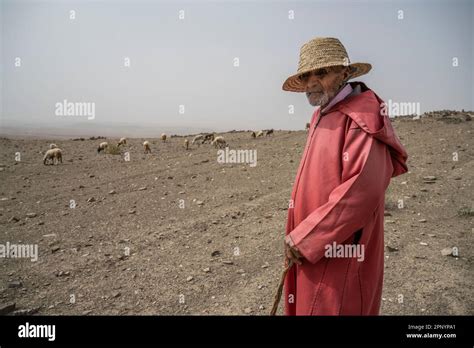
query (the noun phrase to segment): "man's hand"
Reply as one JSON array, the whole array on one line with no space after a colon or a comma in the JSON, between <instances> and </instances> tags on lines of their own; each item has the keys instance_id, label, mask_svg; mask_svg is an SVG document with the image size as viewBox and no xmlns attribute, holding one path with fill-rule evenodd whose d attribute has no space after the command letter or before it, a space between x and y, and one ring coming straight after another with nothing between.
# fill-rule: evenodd
<instances>
[{"instance_id":1,"label":"man's hand","mask_svg":"<svg viewBox=\"0 0 474 348\"><path fill-rule=\"evenodd\" d=\"M290 245L292 244L287 241L286 239L284 244L285 246L285 255L288 263L289 259L290 260L299 265L303 264L302 263L300 259L302 258L302 256L299 252L296 247Z\"/></svg>"}]
</instances>

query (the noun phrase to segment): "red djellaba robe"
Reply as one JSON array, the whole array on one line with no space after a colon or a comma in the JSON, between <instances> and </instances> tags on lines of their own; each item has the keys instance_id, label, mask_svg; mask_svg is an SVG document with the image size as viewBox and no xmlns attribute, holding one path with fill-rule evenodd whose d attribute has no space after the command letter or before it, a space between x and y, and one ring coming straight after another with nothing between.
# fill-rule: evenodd
<instances>
[{"instance_id":1,"label":"red djellaba robe","mask_svg":"<svg viewBox=\"0 0 474 348\"><path fill-rule=\"evenodd\" d=\"M388 116L381 115L383 101L363 83L355 82L350 85L361 85L361 93L348 96L321 115L319 107L313 114L305 148L299 167L291 197L286 232L304 258L302 265L294 265L289 271L285 281L285 315L379 315L383 281L384 259L384 205L385 193L391 178L407 172L407 153L395 134ZM355 257L326 257L327 245L359 244L364 247L363 261Z\"/></svg>"}]
</instances>

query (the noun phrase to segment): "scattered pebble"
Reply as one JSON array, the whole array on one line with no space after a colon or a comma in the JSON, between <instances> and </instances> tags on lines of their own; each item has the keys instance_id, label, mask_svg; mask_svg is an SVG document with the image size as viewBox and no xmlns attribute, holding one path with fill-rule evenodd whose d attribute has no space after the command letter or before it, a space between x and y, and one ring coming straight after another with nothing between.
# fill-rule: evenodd
<instances>
[{"instance_id":1,"label":"scattered pebble","mask_svg":"<svg viewBox=\"0 0 474 348\"><path fill-rule=\"evenodd\" d=\"M21 281L12 281L8 283L8 288L21 288L23 285Z\"/></svg>"},{"instance_id":2,"label":"scattered pebble","mask_svg":"<svg viewBox=\"0 0 474 348\"><path fill-rule=\"evenodd\" d=\"M423 182L426 183L433 183L435 182L437 178L434 176L427 176L423 177Z\"/></svg>"},{"instance_id":3,"label":"scattered pebble","mask_svg":"<svg viewBox=\"0 0 474 348\"><path fill-rule=\"evenodd\" d=\"M14 311L16 307L16 303L8 303L6 304L0 304L0 315L6 315Z\"/></svg>"},{"instance_id":4,"label":"scattered pebble","mask_svg":"<svg viewBox=\"0 0 474 348\"><path fill-rule=\"evenodd\" d=\"M41 306L40 306L38 307L37 307L29 309L20 309L13 312L12 315L18 316L17 315L21 316L26 315L32 315L38 312L41 308Z\"/></svg>"},{"instance_id":5,"label":"scattered pebble","mask_svg":"<svg viewBox=\"0 0 474 348\"><path fill-rule=\"evenodd\" d=\"M445 248L441 250L441 254L444 256L454 256L453 253L453 249L452 247L448 247L446 248ZM456 256L458 256L457 254Z\"/></svg>"}]
</instances>

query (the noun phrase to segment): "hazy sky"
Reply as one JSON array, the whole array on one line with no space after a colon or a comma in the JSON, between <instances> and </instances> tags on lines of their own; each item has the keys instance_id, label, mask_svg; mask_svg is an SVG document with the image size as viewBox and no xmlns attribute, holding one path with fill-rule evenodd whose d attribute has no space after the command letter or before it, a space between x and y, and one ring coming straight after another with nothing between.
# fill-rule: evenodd
<instances>
[{"instance_id":1,"label":"hazy sky","mask_svg":"<svg viewBox=\"0 0 474 348\"><path fill-rule=\"evenodd\" d=\"M317 36L337 37L344 43L352 62L370 62L374 67L369 74L360 78L386 101L405 102L420 102L421 112L436 109L474 109L473 92L474 74L473 1L197 1L18 1L2 0L1 4L2 124L52 124L74 127L81 123L113 126L122 123L148 125L208 127L216 130L261 128L302 129L314 110L308 103L304 94L285 92L280 88L286 78L296 72L301 45ZM64 100L95 103L95 118L55 116L55 104ZM234 57L239 57L240 67L234 67ZM130 67L124 67L125 57L130 58ZM288 105L294 105L295 113L290 115ZM179 10L184 10L185 19L179 19ZM294 20L288 19L290 10L294 11ZM179 105L184 105L184 114L179 114ZM70 19L71 10L75 11L75 19ZM459 66L452 66L456 58Z\"/></svg>"}]
</instances>

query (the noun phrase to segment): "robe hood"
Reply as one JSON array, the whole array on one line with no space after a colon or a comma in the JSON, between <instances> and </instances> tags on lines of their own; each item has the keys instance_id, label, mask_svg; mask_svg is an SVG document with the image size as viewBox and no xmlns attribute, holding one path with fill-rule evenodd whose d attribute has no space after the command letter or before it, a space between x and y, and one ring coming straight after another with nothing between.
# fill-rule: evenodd
<instances>
[{"instance_id":1,"label":"robe hood","mask_svg":"<svg viewBox=\"0 0 474 348\"><path fill-rule=\"evenodd\" d=\"M361 93L353 96L349 96L335 105L331 111L338 110L351 118L361 129L380 141L387 145L391 155L393 167L392 177L400 175L408 171L406 162L408 157L407 152L395 133L388 115L386 116L381 115L381 111L384 105L384 101L374 92L361 82L352 82L350 86L355 87L358 83L361 88Z\"/></svg>"}]
</instances>

